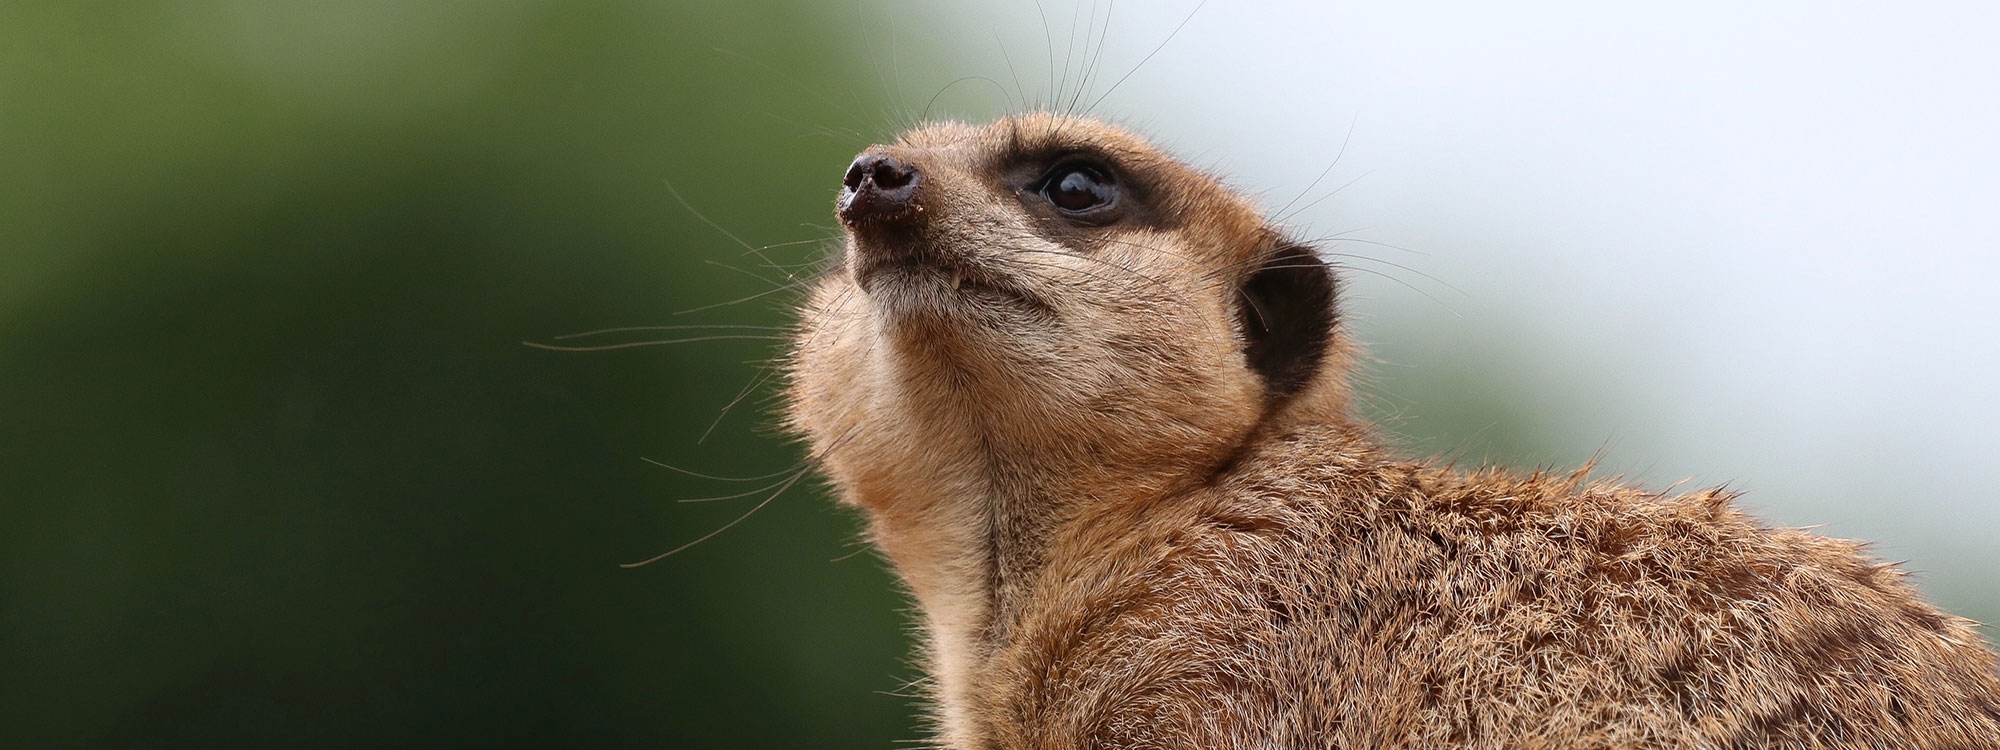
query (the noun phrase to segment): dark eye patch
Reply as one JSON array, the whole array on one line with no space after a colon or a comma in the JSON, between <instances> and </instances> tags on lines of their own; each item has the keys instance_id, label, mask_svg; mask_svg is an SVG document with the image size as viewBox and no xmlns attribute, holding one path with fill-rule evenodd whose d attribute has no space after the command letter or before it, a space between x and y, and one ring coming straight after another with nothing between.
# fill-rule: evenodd
<instances>
[{"instance_id":1,"label":"dark eye patch","mask_svg":"<svg viewBox=\"0 0 2000 750\"><path fill-rule=\"evenodd\" d=\"M1079 248L1103 230L1133 228L1172 229L1176 217L1158 207L1170 185L1151 175L1141 162L1135 163L1122 154L1107 152L1090 143L1020 144L998 155L990 168L996 188L1015 197L1027 211L1035 231L1052 240Z\"/></svg>"}]
</instances>

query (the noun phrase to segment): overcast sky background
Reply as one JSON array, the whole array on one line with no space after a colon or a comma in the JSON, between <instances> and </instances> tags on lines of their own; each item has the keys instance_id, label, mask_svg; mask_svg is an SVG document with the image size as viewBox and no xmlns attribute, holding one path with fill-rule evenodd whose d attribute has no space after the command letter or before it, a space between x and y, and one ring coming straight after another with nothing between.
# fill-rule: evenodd
<instances>
[{"instance_id":1,"label":"overcast sky background","mask_svg":"<svg viewBox=\"0 0 2000 750\"><path fill-rule=\"evenodd\" d=\"M1392 246L1338 242L1324 249L1352 254L1347 303L1359 334L1382 361L1368 375L1377 411L1399 415L1393 428L1427 451L1482 459L1497 438L1477 424L1433 420L1411 384L1466 384L1513 404L1512 429L1532 432L1545 455L1497 457L1572 466L1599 454L1603 468L1660 488L1683 479L1744 489L1748 505L1772 520L1875 541L1884 557L1905 560L1942 602L1972 617L1999 618L2000 490L1990 475L2000 444L2000 332L2000 47L1991 44L2000 20L1991 4L1684 3L1656 10L1597 4L1208 2L1116 2L1086 103L1159 47L1159 51L1096 107L1277 207L1312 203L1290 222L1306 237L1338 233ZM829 17L870 36L883 85L910 109L977 119L1075 88L1107 9L1087 3L916 3L889 0L851 5ZM911 69L894 63L912 45L942 47L958 59L952 69Z\"/></svg>"}]
</instances>

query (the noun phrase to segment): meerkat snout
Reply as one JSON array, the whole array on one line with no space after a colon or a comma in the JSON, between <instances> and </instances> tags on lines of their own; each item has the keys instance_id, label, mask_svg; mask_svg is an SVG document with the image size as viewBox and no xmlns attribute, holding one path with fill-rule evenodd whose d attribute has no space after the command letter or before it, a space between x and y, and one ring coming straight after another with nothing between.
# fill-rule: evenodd
<instances>
[{"instance_id":1,"label":"meerkat snout","mask_svg":"<svg viewBox=\"0 0 2000 750\"><path fill-rule=\"evenodd\" d=\"M1759 524L1717 490L1672 496L1566 474L1463 468L1395 457L1349 407L1351 344L1340 322L1337 277L1310 247L1268 222L1252 202L1124 130L1088 119L1030 113L983 126L935 122L865 152L846 171L838 207L844 250L813 288L788 360L787 417L842 501L865 512L870 538L898 570L921 610L940 746L952 748L1827 747L2000 747L2000 672L1972 624L1931 608L1895 567L1870 561L1857 544Z\"/></svg>"},{"instance_id":2,"label":"meerkat snout","mask_svg":"<svg viewBox=\"0 0 2000 750\"><path fill-rule=\"evenodd\" d=\"M853 226L873 222L890 222L909 218L917 212L916 197L924 176L917 168L888 153L872 151L860 156L851 164L844 176L843 189L837 203L837 214L846 225Z\"/></svg>"}]
</instances>

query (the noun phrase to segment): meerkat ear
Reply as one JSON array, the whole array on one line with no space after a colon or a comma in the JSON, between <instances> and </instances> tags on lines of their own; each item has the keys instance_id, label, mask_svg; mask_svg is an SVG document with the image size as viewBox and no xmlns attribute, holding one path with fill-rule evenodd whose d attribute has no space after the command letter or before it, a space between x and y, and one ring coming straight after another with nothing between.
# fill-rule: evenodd
<instances>
[{"instance_id":1,"label":"meerkat ear","mask_svg":"<svg viewBox=\"0 0 2000 750\"><path fill-rule=\"evenodd\" d=\"M1335 322L1335 281L1330 268L1307 246L1283 245L1240 288L1239 320L1247 342L1245 353L1249 366L1263 377L1269 391L1278 397L1291 396L1310 381L1324 359Z\"/></svg>"}]
</instances>

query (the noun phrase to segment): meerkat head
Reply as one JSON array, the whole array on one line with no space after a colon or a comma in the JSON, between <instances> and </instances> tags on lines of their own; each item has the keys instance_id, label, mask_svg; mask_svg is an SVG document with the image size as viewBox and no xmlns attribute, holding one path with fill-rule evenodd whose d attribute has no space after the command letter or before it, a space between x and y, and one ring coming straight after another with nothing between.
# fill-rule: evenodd
<instances>
[{"instance_id":1,"label":"meerkat head","mask_svg":"<svg viewBox=\"0 0 2000 750\"><path fill-rule=\"evenodd\" d=\"M845 172L836 212L847 233L841 254L807 302L791 362L790 419L824 455L822 464L846 496L872 508L912 491L965 491L969 485L1032 485L1055 476L1083 485L1213 470L1262 425L1344 407L1333 276L1312 250L1271 227L1249 202L1122 129L1091 120L1039 114L1010 117L982 127L951 123L927 125L861 154Z\"/></svg>"}]
</instances>

